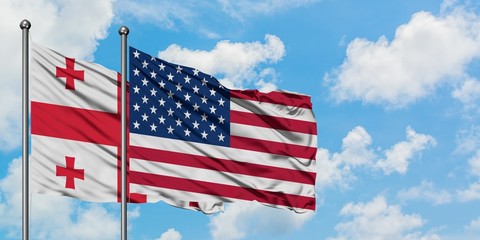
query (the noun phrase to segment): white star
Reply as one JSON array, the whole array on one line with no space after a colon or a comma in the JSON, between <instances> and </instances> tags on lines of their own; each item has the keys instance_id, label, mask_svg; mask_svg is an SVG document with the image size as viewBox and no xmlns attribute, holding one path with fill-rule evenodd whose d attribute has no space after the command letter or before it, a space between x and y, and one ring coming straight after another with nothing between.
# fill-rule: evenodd
<instances>
[{"instance_id":1,"label":"white star","mask_svg":"<svg viewBox=\"0 0 480 240\"><path fill-rule=\"evenodd\" d=\"M168 134L173 134L174 129L170 126L167 128Z\"/></svg>"},{"instance_id":2,"label":"white star","mask_svg":"<svg viewBox=\"0 0 480 240\"><path fill-rule=\"evenodd\" d=\"M163 114L159 119L159 123L164 124L166 119L163 117Z\"/></svg>"},{"instance_id":3,"label":"white star","mask_svg":"<svg viewBox=\"0 0 480 240\"><path fill-rule=\"evenodd\" d=\"M148 121L148 117L150 116L146 115L146 114L145 112L142 116L142 120L144 121Z\"/></svg>"},{"instance_id":4,"label":"white star","mask_svg":"<svg viewBox=\"0 0 480 240\"><path fill-rule=\"evenodd\" d=\"M223 116L221 116L218 118L219 122L219 123L224 124L225 118L224 120Z\"/></svg>"},{"instance_id":5,"label":"white star","mask_svg":"<svg viewBox=\"0 0 480 240\"><path fill-rule=\"evenodd\" d=\"M148 82L148 81L145 77L142 81L142 85L144 86L147 86Z\"/></svg>"},{"instance_id":6,"label":"white star","mask_svg":"<svg viewBox=\"0 0 480 240\"><path fill-rule=\"evenodd\" d=\"M165 83L162 79L159 83L160 88L165 88Z\"/></svg>"},{"instance_id":7,"label":"white star","mask_svg":"<svg viewBox=\"0 0 480 240\"><path fill-rule=\"evenodd\" d=\"M213 105L208 109L210 109L210 113L216 114L214 113L216 113L216 109Z\"/></svg>"},{"instance_id":8,"label":"white star","mask_svg":"<svg viewBox=\"0 0 480 240\"><path fill-rule=\"evenodd\" d=\"M155 131L156 132L157 125L156 127L156 125L152 123L152 125L150 125L151 129L151 131Z\"/></svg>"},{"instance_id":9,"label":"white star","mask_svg":"<svg viewBox=\"0 0 480 240\"><path fill-rule=\"evenodd\" d=\"M185 136L190 136L191 131L187 129L184 130Z\"/></svg>"},{"instance_id":10,"label":"white star","mask_svg":"<svg viewBox=\"0 0 480 240\"><path fill-rule=\"evenodd\" d=\"M207 121L207 116L204 112L201 117L202 117L202 121Z\"/></svg>"},{"instance_id":11,"label":"white star","mask_svg":"<svg viewBox=\"0 0 480 240\"><path fill-rule=\"evenodd\" d=\"M175 86L177 91L181 91L182 87L183 86L179 83Z\"/></svg>"},{"instance_id":12,"label":"white star","mask_svg":"<svg viewBox=\"0 0 480 240\"><path fill-rule=\"evenodd\" d=\"M217 101L219 102L219 106L224 106L225 101L221 98Z\"/></svg>"},{"instance_id":13,"label":"white star","mask_svg":"<svg viewBox=\"0 0 480 240\"><path fill-rule=\"evenodd\" d=\"M167 76L169 81L173 81L173 77L174 77L170 72Z\"/></svg>"},{"instance_id":14,"label":"white star","mask_svg":"<svg viewBox=\"0 0 480 240\"><path fill-rule=\"evenodd\" d=\"M139 72L140 72L137 68L133 70L134 72L134 76L139 76Z\"/></svg>"},{"instance_id":15,"label":"white star","mask_svg":"<svg viewBox=\"0 0 480 240\"><path fill-rule=\"evenodd\" d=\"M162 97L159 101L159 105L161 106L165 106L165 102Z\"/></svg>"},{"instance_id":16,"label":"white star","mask_svg":"<svg viewBox=\"0 0 480 240\"><path fill-rule=\"evenodd\" d=\"M208 90L210 91L210 96L215 96L216 91L213 89Z\"/></svg>"},{"instance_id":17,"label":"white star","mask_svg":"<svg viewBox=\"0 0 480 240\"><path fill-rule=\"evenodd\" d=\"M204 77L202 81L202 86L207 84L208 82Z\"/></svg>"},{"instance_id":18,"label":"white star","mask_svg":"<svg viewBox=\"0 0 480 240\"><path fill-rule=\"evenodd\" d=\"M180 72L184 69L178 65L176 69L177 69L177 73L182 73Z\"/></svg>"},{"instance_id":19,"label":"white star","mask_svg":"<svg viewBox=\"0 0 480 240\"><path fill-rule=\"evenodd\" d=\"M195 85L193 88L194 93L198 94L200 89Z\"/></svg>"},{"instance_id":20,"label":"white star","mask_svg":"<svg viewBox=\"0 0 480 240\"><path fill-rule=\"evenodd\" d=\"M207 139L208 133L207 134L204 130L201 134L202 135L202 139L205 138L203 139Z\"/></svg>"},{"instance_id":21,"label":"white star","mask_svg":"<svg viewBox=\"0 0 480 240\"><path fill-rule=\"evenodd\" d=\"M204 102L206 104L208 99L204 96L201 98L203 104Z\"/></svg>"},{"instance_id":22,"label":"white star","mask_svg":"<svg viewBox=\"0 0 480 240\"><path fill-rule=\"evenodd\" d=\"M147 63L145 59L142 63L142 67L145 68L149 67L148 66L148 61Z\"/></svg>"},{"instance_id":23,"label":"white star","mask_svg":"<svg viewBox=\"0 0 480 240\"><path fill-rule=\"evenodd\" d=\"M136 121L132 124L134 124L134 128L136 129L139 129L140 123L137 122L139 121Z\"/></svg>"},{"instance_id":24,"label":"white star","mask_svg":"<svg viewBox=\"0 0 480 240\"><path fill-rule=\"evenodd\" d=\"M218 134L219 140L220 141L224 142L225 135L224 137L222 133L219 135Z\"/></svg>"},{"instance_id":25,"label":"white star","mask_svg":"<svg viewBox=\"0 0 480 240\"><path fill-rule=\"evenodd\" d=\"M198 76L199 70L198 69L194 69L193 72L194 76Z\"/></svg>"},{"instance_id":26,"label":"white star","mask_svg":"<svg viewBox=\"0 0 480 240\"><path fill-rule=\"evenodd\" d=\"M179 118L174 122L176 122L176 126L181 126L182 122Z\"/></svg>"},{"instance_id":27,"label":"white star","mask_svg":"<svg viewBox=\"0 0 480 240\"><path fill-rule=\"evenodd\" d=\"M185 83L190 83L191 78L187 75L184 79L185 81Z\"/></svg>"},{"instance_id":28,"label":"white star","mask_svg":"<svg viewBox=\"0 0 480 240\"><path fill-rule=\"evenodd\" d=\"M174 104L176 104L176 108L179 109L181 109L182 105L183 104L179 101L178 101Z\"/></svg>"},{"instance_id":29,"label":"white star","mask_svg":"<svg viewBox=\"0 0 480 240\"><path fill-rule=\"evenodd\" d=\"M190 119L191 113L190 114L188 110L183 114L185 115L185 119Z\"/></svg>"},{"instance_id":30,"label":"white star","mask_svg":"<svg viewBox=\"0 0 480 240\"><path fill-rule=\"evenodd\" d=\"M139 86L136 86L132 89L134 89L134 93L139 93L140 88L137 87Z\"/></svg>"},{"instance_id":31,"label":"white star","mask_svg":"<svg viewBox=\"0 0 480 240\"><path fill-rule=\"evenodd\" d=\"M170 108L166 111L168 112L168 116L173 116L174 111Z\"/></svg>"},{"instance_id":32,"label":"white star","mask_svg":"<svg viewBox=\"0 0 480 240\"><path fill-rule=\"evenodd\" d=\"M156 74L158 74L156 72L152 70L152 72L150 72L151 76L151 78L156 78Z\"/></svg>"},{"instance_id":33,"label":"white star","mask_svg":"<svg viewBox=\"0 0 480 240\"><path fill-rule=\"evenodd\" d=\"M191 96L187 93L183 96L185 97L185 101L190 101Z\"/></svg>"},{"instance_id":34,"label":"white star","mask_svg":"<svg viewBox=\"0 0 480 240\"><path fill-rule=\"evenodd\" d=\"M151 113L155 113L156 115L156 111L157 109L153 106L150 108L151 112Z\"/></svg>"},{"instance_id":35,"label":"white star","mask_svg":"<svg viewBox=\"0 0 480 240\"><path fill-rule=\"evenodd\" d=\"M133 52L135 58L139 58L140 53L139 53L136 49L135 52Z\"/></svg>"},{"instance_id":36,"label":"white star","mask_svg":"<svg viewBox=\"0 0 480 240\"><path fill-rule=\"evenodd\" d=\"M151 57L151 61L156 61L156 58L152 56L149 57Z\"/></svg>"},{"instance_id":37,"label":"white star","mask_svg":"<svg viewBox=\"0 0 480 240\"><path fill-rule=\"evenodd\" d=\"M168 94L168 98L173 98L174 94L171 90L166 94Z\"/></svg>"},{"instance_id":38,"label":"white star","mask_svg":"<svg viewBox=\"0 0 480 240\"><path fill-rule=\"evenodd\" d=\"M142 98L143 103L148 103L148 101L149 99L144 95Z\"/></svg>"},{"instance_id":39,"label":"white star","mask_svg":"<svg viewBox=\"0 0 480 240\"><path fill-rule=\"evenodd\" d=\"M140 106L139 106L136 102L134 106L133 104L134 110L135 111L139 111Z\"/></svg>"},{"instance_id":40,"label":"white star","mask_svg":"<svg viewBox=\"0 0 480 240\"><path fill-rule=\"evenodd\" d=\"M213 124L209 125L210 129L210 131L216 131L216 126L212 123Z\"/></svg>"},{"instance_id":41,"label":"white star","mask_svg":"<svg viewBox=\"0 0 480 240\"><path fill-rule=\"evenodd\" d=\"M194 111L198 111L200 106L196 103L193 105Z\"/></svg>"},{"instance_id":42,"label":"white star","mask_svg":"<svg viewBox=\"0 0 480 240\"><path fill-rule=\"evenodd\" d=\"M156 96L156 92L157 92L153 87L151 91L150 89L151 95L152 96Z\"/></svg>"},{"instance_id":43,"label":"white star","mask_svg":"<svg viewBox=\"0 0 480 240\"><path fill-rule=\"evenodd\" d=\"M198 129L200 124L195 120L195 122L193 122L193 127L194 129Z\"/></svg>"},{"instance_id":44,"label":"white star","mask_svg":"<svg viewBox=\"0 0 480 240\"><path fill-rule=\"evenodd\" d=\"M162 62L159 66L160 70L163 71L164 71L165 66Z\"/></svg>"}]
</instances>

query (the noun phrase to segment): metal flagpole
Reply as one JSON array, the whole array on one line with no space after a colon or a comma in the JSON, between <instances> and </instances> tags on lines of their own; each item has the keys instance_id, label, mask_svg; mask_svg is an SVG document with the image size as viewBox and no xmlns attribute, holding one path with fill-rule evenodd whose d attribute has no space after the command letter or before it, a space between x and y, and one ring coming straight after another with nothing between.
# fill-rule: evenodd
<instances>
[{"instance_id":1,"label":"metal flagpole","mask_svg":"<svg viewBox=\"0 0 480 240\"><path fill-rule=\"evenodd\" d=\"M20 24L20 28L22 29L22 98L23 102L22 111L22 240L28 240L29 238L29 166L28 156L29 142L28 138L29 128L28 120L29 112L29 30L32 24L27 20L22 20Z\"/></svg>"},{"instance_id":2,"label":"metal flagpole","mask_svg":"<svg viewBox=\"0 0 480 240\"><path fill-rule=\"evenodd\" d=\"M127 172L126 170L127 166L127 162L126 126L126 118L127 114L126 101L126 91L127 61L127 37L129 30L126 26L123 26L119 29L119 33L121 37L121 102L121 154L121 160L122 164L121 169L122 169L121 180L121 237L122 240L127 240L127 182L126 184Z\"/></svg>"}]
</instances>

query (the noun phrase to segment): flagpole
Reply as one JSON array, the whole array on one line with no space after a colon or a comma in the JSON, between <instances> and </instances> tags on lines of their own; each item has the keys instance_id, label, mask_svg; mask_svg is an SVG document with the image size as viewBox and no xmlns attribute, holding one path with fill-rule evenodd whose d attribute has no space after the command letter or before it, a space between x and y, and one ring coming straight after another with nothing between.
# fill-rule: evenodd
<instances>
[{"instance_id":1,"label":"flagpole","mask_svg":"<svg viewBox=\"0 0 480 240\"><path fill-rule=\"evenodd\" d=\"M119 30L119 33L121 37L121 102L121 150L121 160L122 164L121 169L122 169L121 180L121 237L122 240L127 240L127 180L126 182L127 174L127 159L126 126L127 107L126 100L126 93L127 59L127 37L129 30L126 26L122 26Z\"/></svg>"},{"instance_id":2,"label":"flagpole","mask_svg":"<svg viewBox=\"0 0 480 240\"><path fill-rule=\"evenodd\" d=\"M32 24L27 20L22 20L20 24L20 28L22 29L22 99L23 103L22 108L22 240L29 240L29 184L28 180L29 172L28 150L29 146L28 136L29 130L28 118L29 114L29 30Z\"/></svg>"}]
</instances>

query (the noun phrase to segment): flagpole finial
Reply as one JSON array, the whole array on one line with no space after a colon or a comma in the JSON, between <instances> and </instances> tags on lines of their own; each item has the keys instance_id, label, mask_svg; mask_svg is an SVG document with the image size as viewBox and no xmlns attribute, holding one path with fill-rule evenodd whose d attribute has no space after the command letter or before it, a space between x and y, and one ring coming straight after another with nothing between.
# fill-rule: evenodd
<instances>
[{"instance_id":1,"label":"flagpole finial","mask_svg":"<svg viewBox=\"0 0 480 240\"><path fill-rule=\"evenodd\" d=\"M30 29L31 25L31 24L28 20L24 19L25 20L22 20L20 24L20 28L23 30L24 29Z\"/></svg>"},{"instance_id":2,"label":"flagpole finial","mask_svg":"<svg viewBox=\"0 0 480 240\"><path fill-rule=\"evenodd\" d=\"M127 28L129 27L124 26L120 27L119 31L118 31L120 35L128 35L129 33L129 29Z\"/></svg>"}]
</instances>

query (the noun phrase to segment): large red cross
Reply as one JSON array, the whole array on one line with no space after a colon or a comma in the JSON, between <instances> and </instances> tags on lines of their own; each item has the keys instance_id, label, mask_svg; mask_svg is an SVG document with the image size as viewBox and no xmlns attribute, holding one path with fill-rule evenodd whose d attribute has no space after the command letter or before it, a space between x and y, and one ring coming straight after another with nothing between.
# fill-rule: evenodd
<instances>
[{"instance_id":1,"label":"large red cross","mask_svg":"<svg viewBox=\"0 0 480 240\"><path fill-rule=\"evenodd\" d=\"M74 166L75 162L75 158L73 157L65 156L66 162L66 167L58 166L57 164L56 169L56 176L62 176L66 177L65 189L66 188L75 189L75 178L77 178L81 180L84 180L84 169L75 169Z\"/></svg>"},{"instance_id":2,"label":"large red cross","mask_svg":"<svg viewBox=\"0 0 480 240\"><path fill-rule=\"evenodd\" d=\"M75 87L74 80L79 80L84 81L84 71L82 70L75 70L74 67L75 63L75 59L66 57L65 59L66 63L66 68L56 67L56 77L65 77L66 79L66 83L65 88L69 90L75 90Z\"/></svg>"}]
</instances>

